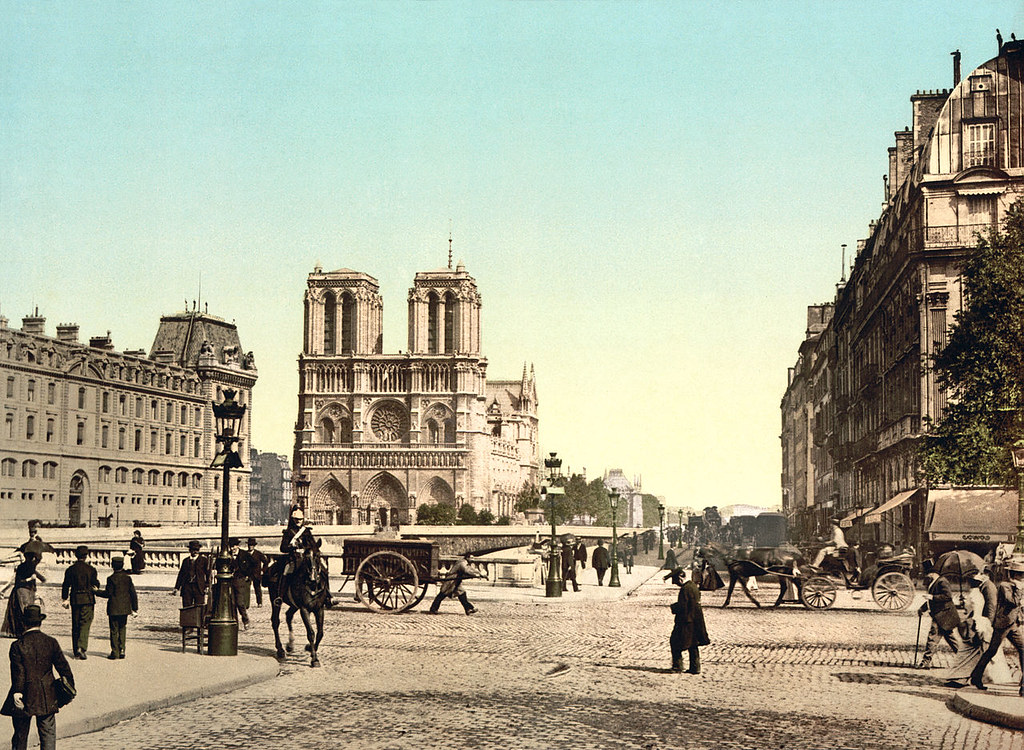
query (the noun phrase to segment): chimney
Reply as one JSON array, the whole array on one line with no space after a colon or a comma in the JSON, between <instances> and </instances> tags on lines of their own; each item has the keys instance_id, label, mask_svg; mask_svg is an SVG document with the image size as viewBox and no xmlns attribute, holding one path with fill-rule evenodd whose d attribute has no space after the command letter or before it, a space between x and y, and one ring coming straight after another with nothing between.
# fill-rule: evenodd
<instances>
[{"instance_id":1,"label":"chimney","mask_svg":"<svg viewBox=\"0 0 1024 750\"><path fill-rule=\"evenodd\" d=\"M57 339L61 342L69 344L78 344L79 326L76 324L58 324L57 329Z\"/></svg>"},{"instance_id":2,"label":"chimney","mask_svg":"<svg viewBox=\"0 0 1024 750\"><path fill-rule=\"evenodd\" d=\"M37 306L34 311L34 315L24 316L22 324L22 331L28 334L45 335L45 317L39 316Z\"/></svg>"},{"instance_id":3,"label":"chimney","mask_svg":"<svg viewBox=\"0 0 1024 750\"><path fill-rule=\"evenodd\" d=\"M106 336L90 337L89 347L106 350L113 350L114 346L112 340L110 331L107 331Z\"/></svg>"},{"instance_id":4,"label":"chimney","mask_svg":"<svg viewBox=\"0 0 1024 750\"><path fill-rule=\"evenodd\" d=\"M915 151L924 146L926 140L929 136L941 110L949 95L949 90L930 90L926 92L919 92L911 97L913 112L913 144Z\"/></svg>"},{"instance_id":5,"label":"chimney","mask_svg":"<svg viewBox=\"0 0 1024 750\"><path fill-rule=\"evenodd\" d=\"M954 66L953 71L953 84L954 88L961 82L961 54L959 50L952 52Z\"/></svg>"},{"instance_id":6,"label":"chimney","mask_svg":"<svg viewBox=\"0 0 1024 750\"><path fill-rule=\"evenodd\" d=\"M895 164L890 163L890 193L894 197L911 172L914 159L914 146L913 135L909 129L895 133L896 144L895 149Z\"/></svg>"}]
</instances>

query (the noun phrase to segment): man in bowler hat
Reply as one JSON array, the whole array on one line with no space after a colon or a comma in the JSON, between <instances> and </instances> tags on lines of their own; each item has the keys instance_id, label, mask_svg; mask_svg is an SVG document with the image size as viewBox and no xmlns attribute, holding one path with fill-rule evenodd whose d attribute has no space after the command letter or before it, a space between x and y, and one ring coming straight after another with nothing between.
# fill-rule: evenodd
<instances>
[{"instance_id":1,"label":"man in bowler hat","mask_svg":"<svg viewBox=\"0 0 1024 750\"><path fill-rule=\"evenodd\" d=\"M137 593L130 575L124 569L124 559L120 555L111 558L112 574L107 578L105 591L97 591L97 595L107 599L107 612L110 630L110 640L111 650L108 659L124 659L125 655L127 621L129 614L136 615L138 608Z\"/></svg>"},{"instance_id":2,"label":"man in bowler hat","mask_svg":"<svg viewBox=\"0 0 1024 750\"><path fill-rule=\"evenodd\" d=\"M13 750L26 750L32 717L36 718L41 750L56 750L56 728L55 715L59 709L54 686L53 670L74 685L74 676L57 640L41 632L41 624L45 616L36 604L25 607L24 618L25 631L10 647L11 686L0 713L11 717L14 731L11 745Z\"/></svg>"},{"instance_id":3,"label":"man in bowler hat","mask_svg":"<svg viewBox=\"0 0 1024 750\"><path fill-rule=\"evenodd\" d=\"M172 594L176 594L180 592L183 608L198 606L202 607L205 603L205 593L209 585L209 570L207 560L199 555L201 545L199 541L191 540L188 545L189 555L182 560Z\"/></svg>"},{"instance_id":4,"label":"man in bowler hat","mask_svg":"<svg viewBox=\"0 0 1024 750\"><path fill-rule=\"evenodd\" d=\"M670 606L674 616L674 626L670 638L670 647L672 659L672 672L683 672L683 651L688 651L689 667L686 671L691 674L699 674L701 670L699 647L710 644L700 600L700 591L692 579L688 579L684 568L676 567L664 577L680 587L677 601Z\"/></svg>"},{"instance_id":5,"label":"man in bowler hat","mask_svg":"<svg viewBox=\"0 0 1024 750\"><path fill-rule=\"evenodd\" d=\"M67 568L63 581L61 591L62 605L71 610L71 636L74 658L85 660L91 625L94 615L95 592L99 587L97 572L95 568L86 561L90 551L86 545L80 545L75 549L76 562Z\"/></svg>"}]
</instances>

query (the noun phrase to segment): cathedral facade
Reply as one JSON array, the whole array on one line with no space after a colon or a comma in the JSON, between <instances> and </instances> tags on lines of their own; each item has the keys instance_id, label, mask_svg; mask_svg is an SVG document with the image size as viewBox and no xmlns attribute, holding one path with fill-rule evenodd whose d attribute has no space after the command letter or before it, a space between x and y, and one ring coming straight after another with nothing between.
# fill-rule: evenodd
<instances>
[{"instance_id":1,"label":"cathedral facade","mask_svg":"<svg viewBox=\"0 0 1024 750\"><path fill-rule=\"evenodd\" d=\"M304 304L303 350L299 358L298 413L293 464L296 478L309 483L307 513L317 523L390 525L414 523L419 504L471 505L475 510L511 516L515 496L526 483L537 484L539 452L535 378L525 367L520 380L487 381L487 361L481 352L481 298L474 279L460 266L416 274L408 296L408 352L383 354L382 321L383 304L376 278L347 268L327 273L318 267L308 276Z\"/></svg>"}]
</instances>

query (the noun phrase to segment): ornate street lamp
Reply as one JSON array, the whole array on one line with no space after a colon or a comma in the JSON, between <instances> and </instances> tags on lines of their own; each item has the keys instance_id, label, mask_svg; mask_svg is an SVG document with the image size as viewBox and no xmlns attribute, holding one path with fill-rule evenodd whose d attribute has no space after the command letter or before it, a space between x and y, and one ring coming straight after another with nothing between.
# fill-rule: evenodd
<instances>
[{"instance_id":1,"label":"ornate street lamp","mask_svg":"<svg viewBox=\"0 0 1024 750\"><path fill-rule=\"evenodd\" d=\"M544 463L548 471L548 486L542 485L541 490L541 503L543 504L546 499L550 500L550 512L551 532L549 558L549 566L546 584L546 597L561 597L562 591L562 582L560 570L560 553L557 543L555 515L555 495L564 493L563 488L554 486L554 481L558 475L562 461L557 456L553 451Z\"/></svg>"},{"instance_id":2,"label":"ornate street lamp","mask_svg":"<svg viewBox=\"0 0 1024 750\"><path fill-rule=\"evenodd\" d=\"M296 475L295 482L295 493L296 503L302 510L304 515L307 514L307 506L311 482L304 474Z\"/></svg>"},{"instance_id":3,"label":"ornate street lamp","mask_svg":"<svg viewBox=\"0 0 1024 750\"><path fill-rule=\"evenodd\" d=\"M612 515L612 524L613 534L610 554L611 560L611 569L608 587L621 587L619 576L617 557L617 512L619 497L618 491L613 487L609 494L609 498Z\"/></svg>"},{"instance_id":4,"label":"ornate street lamp","mask_svg":"<svg viewBox=\"0 0 1024 750\"><path fill-rule=\"evenodd\" d=\"M683 513L682 509L678 509L679 527L679 546L682 547L684 546L683 525Z\"/></svg>"},{"instance_id":5,"label":"ornate street lamp","mask_svg":"<svg viewBox=\"0 0 1024 750\"><path fill-rule=\"evenodd\" d=\"M1018 479L1018 516L1017 535L1012 555L1024 557L1024 440L1019 440L1013 444L1011 450L1014 466L1017 471Z\"/></svg>"},{"instance_id":6,"label":"ornate street lamp","mask_svg":"<svg viewBox=\"0 0 1024 750\"><path fill-rule=\"evenodd\" d=\"M664 530L665 508L663 504L659 504L658 508L659 514L660 531L659 538L659 549L658 560L665 560L664 551Z\"/></svg>"},{"instance_id":7,"label":"ornate street lamp","mask_svg":"<svg viewBox=\"0 0 1024 750\"><path fill-rule=\"evenodd\" d=\"M229 551L230 469L243 467L238 448L238 432L247 407L235 401L236 390L225 389L223 402L212 404L215 420L215 436L219 447L210 468L222 468L221 546L216 562L217 584L214 592L213 611L208 630L208 655L233 656L237 654L238 627L232 580L232 562Z\"/></svg>"}]
</instances>

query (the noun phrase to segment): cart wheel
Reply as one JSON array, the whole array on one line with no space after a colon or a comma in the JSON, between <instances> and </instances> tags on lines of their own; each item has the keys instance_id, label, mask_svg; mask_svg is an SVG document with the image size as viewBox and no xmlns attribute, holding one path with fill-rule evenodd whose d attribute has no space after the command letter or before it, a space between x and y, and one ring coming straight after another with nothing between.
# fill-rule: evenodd
<instances>
[{"instance_id":1,"label":"cart wheel","mask_svg":"<svg viewBox=\"0 0 1024 750\"><path fill-rule=\"evenodd\" d=\"M364 605L372 610L384 613L400 613L413 606L421 599L425 589L421 593L418 575L412 562L402 555L396 552L386 550L376 552L366 557L360 564L355 575L357 596Z\"/></svg>"},{"instance_id":2,"label":"cart wheel","mask_svg":"<svg viewBox=\"0 0 1024 750\"><path fill-rule=\"evenodd\" d=\"M883 609L891 611L897 611L902 610L909 606L914 597L914 588L912 580L907 574L897 571L889 571L877 577L872 587L872 595L876 603Z\"/></svg>"},{"instance_id":3,"label":"cart wheel","mask_svg":"<svg viewBox=\"0 0 1024 750\"><path fill-rule=\"evenodd\" d=\"M831 579L823 576L812 576L804 581L801 590L801 599L805 607L813 609L827 609L834 604L837 594L837 587Z\"/></svg>"},{"instance_id":4,"label":"cart wheel","mask_svg":"<svg viewBox=\"0 0 1024 750\"><path fill-rule=\"evenodd\" d=\"M406 609L410 609L414 607L422 601L426 594L429 584L427 583L423 583L420 585L420 589L415 599Z\"/></svg>"}]
</instances>

